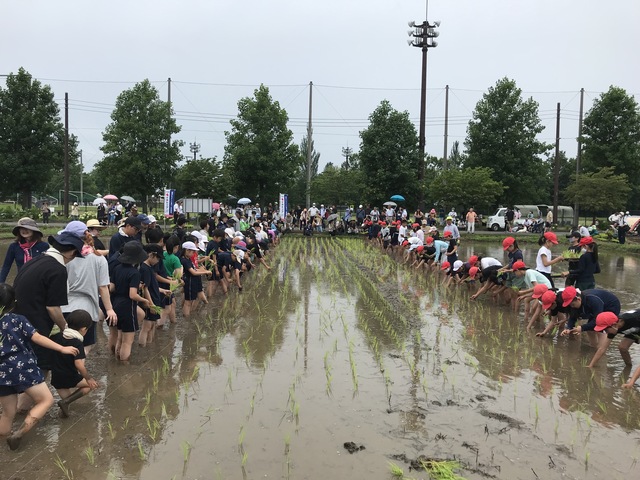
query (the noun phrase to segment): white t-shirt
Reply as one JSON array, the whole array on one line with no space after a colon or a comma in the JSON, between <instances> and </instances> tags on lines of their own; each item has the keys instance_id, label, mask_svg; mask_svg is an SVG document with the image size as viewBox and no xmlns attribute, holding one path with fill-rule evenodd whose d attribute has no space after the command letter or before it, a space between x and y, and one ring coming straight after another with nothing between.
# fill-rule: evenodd
<instances>
[{"instance_id":1,"label":"white t-shirt","mask_svg":"<svg viewBox=\"0 0 640 480\"><path fill-rule=\"evenodd\" d=\"M549 262L552 260L552 255L550 250L546 246L541 246L537 253L536 262L536 270L540 272L547 273L551 273L552 269L551 265L545 266L542 262L542 255L546 255L546 261Z\"/></svg>"},{"instance_id":2,"label":"white t-shirt","mask_svg":"<svg viewBox=\"0 0 640 480\"><path fill-rule=\"evenodd\" d=\"M399 231L398 229L399 242L402 242L405 238L406 240L407 231L407 227L405 226L400 226Z\"/></svg>"},{"instance_id":3,"label":"white t-shirt","mask_svg":"<svg viewBox=\"0 0 640 480\"><path fill-rule=\"evenodd\" d=\"M416 236L408 239L409 245L409 251L411 251L417 249L418 247L423 245L423 241L421 240Z\"/></svg>"},{"instance_id":4,"label":"white t-shirt","mask_svg":"<svg viewBox=\"0 0 640 480\"><path fill-rule=\"evenodd\" d=\"M99 321L99 286L108 286L110 282L107 261L105 257L96 255L92 253L85 257L69 263L66 266L68 273L68 304L60 307L63 313L67 313L79 309L87 311L91 316L94 322Z\"/></svg>"},{"instance_id":5,"label":"white t-shirt","mask_svg":"<svg viewBox=\"0 0 640 480\"><path fill-rule=\"evenodd\" d=\"M489 267L494 266L502 266L501 262L496 259L492 257L485 257L480 260L481 270L483 270Z\"/></svg>"}]
</instances>

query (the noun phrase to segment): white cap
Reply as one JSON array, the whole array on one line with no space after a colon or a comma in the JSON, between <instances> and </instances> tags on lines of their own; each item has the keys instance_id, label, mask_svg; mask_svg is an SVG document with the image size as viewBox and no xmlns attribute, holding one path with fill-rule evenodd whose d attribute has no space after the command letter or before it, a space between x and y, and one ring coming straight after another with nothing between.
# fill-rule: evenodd
<instances>
[{"instance_id":1,"label":"white cap","mask_svg":"<svg viewBox=\"0 0 640 480\"><path fill-rule=\"evenodd\" d=\"M148 219L150 223L156 223L157 221L157 219L152 215L148 215Z\"/></svg>"},{"instance_id":2,"label":"white cap","mask_svg":"<svg viewBox=\"0 0 640 480\"><path fill-rule=\"evenodd\" d=\"M196 246L193 242L185 242L182 244L182 248L184 249L196 251L199 249Z\"/></svg>"},{"instance_id":3,"label":"white cap","mask_svg":"<svg viewBox=\"0 0 640 480\"><path fill-rule=\"evenodd\" d=\"M242 232L238 231L236 232L235 232L234 236L237 237L241 237L239 238L244 239L244 234L243 236Z\"/></svg>"},{"instance_id":4,"label":"white cap","mask_svg":"<svg viewBox=\"0 0 640 480\"><path fill-rule=\"evenodd\" d=\"M460 260L458 260L454 262L453 267L453 271L455 272L459 270L463 266L463 262Z\"/></svg>"},{"instance_id":5,"label":"white cap","mask_svg":"<svg viewBox=\"0 0 640 480\"><path fill-rule=\"evenodd\" d=\"M233 237L235 233L235 230L233 228L229 227L228 227L224 230L226 235L230 237Z\"/></svg>"},{"instance_id":6,"label":"white cap","mask_svg":"<svg viewBox=\"0 0 640 480\"><path fill-rule=\"evenodd\" d=\"M363 206L361 203L358 208L363 208Z\"/></svg>"}]
</instances>

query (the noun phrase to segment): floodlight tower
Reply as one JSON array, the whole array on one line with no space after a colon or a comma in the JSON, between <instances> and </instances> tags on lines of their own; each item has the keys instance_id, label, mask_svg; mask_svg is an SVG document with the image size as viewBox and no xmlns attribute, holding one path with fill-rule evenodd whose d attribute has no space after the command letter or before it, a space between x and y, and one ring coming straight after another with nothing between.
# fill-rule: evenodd
<instances>
[{"instance_id":1,"label":"floodlight tower","mask_svg":"<svg viewBox=\"0 0 640 480\"><path fill-rule=\"evenodd\" d=\"M195 143L190 143L190 150L193 154L193 160L196 160L196 156L199 151L200 151L201 145L194 142Z\"/></svg>"},{"instance_id":2,"label":"floodlight tower","mask_svg":"<svg viewBox=\"0 0 640 480\"><path fill-rule=\"evenodd\" d=\"M435 29L440 26L441 22L437 21L431 23L426 20L420 24L410 20L408 24L412 29L407 32L411 39L408 40L408 45L422 49L422 71L421 94L419 137L420 163L418 175L420 184L419 195L419 207L424 210L424 191L425 149L426 99L427 63L427 54L429 49L437 47L438 43L434 39L439 36L439 32Z\"/></svg>"}]
</instances>

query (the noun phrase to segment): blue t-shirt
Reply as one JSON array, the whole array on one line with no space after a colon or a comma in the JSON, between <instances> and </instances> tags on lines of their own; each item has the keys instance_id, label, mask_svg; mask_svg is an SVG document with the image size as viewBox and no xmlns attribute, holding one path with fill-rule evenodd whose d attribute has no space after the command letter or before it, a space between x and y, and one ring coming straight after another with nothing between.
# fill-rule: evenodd
<instances>
[{"instance_id":1,"label":"blue t-shirt","mask_svg":"<svg viewBox=\"0 0 640 480\"><path fill-rule=\"evenodd\" d=\"M156 276L156 268L148 265L145 263L140 264L140 275L142 283L144 284L149 291L152 300L154 305L158 306L162 306L162 299L160 294L158 282ZM159 262L158 265L162 263L163 262Z\"/></svg>"}]
</instances>

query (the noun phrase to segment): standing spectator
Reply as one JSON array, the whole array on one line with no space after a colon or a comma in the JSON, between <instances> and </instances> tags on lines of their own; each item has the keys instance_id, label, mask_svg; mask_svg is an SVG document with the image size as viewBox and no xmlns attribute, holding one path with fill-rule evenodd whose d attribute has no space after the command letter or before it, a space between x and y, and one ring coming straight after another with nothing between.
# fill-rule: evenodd
<instances>
[{"instance_id":1,"label":"standing spectator","mask_svg":"<svg viewBox=\"0 0 640 480\"><path fill-rule=\"evenodd\" d=\"M513 222L515 217L515 213L511 207L507 207L507 210L505 216L506 227L507 231L511 231L511 230L513 226Z\"/></svg>"},{"instance_id":2,"label":"standing spectator","mask_svg":"<svg viewBox=\"0 0 640 480\"><path fill-rule=\"evenodd\" d=\"M467 214L466 213L467 232L472 234L475 233L475 224L477 217L477 215L473 208L469 208L469 210Z\"/></svg>"},{"instance_id":3,"label":"standing spectator","mask_svg":"<svg viewBox=\"0 0 640 480\"><path fill-rule=\"evenodd\" d=\"M43 224L47 225L49 222L51 211L48 202L44 202L41 207L41 212L43 220Z\"/></svg>"},{"instance_id":4,"label":"standing spectator","mask_svg":"<svg viewBox=\"0 0 640 480\"><path fill-rule=\"evenodd\" d=\"M552 228L553 220L553 211L552 209L548 209L546 216L545 228L546 226L547 230L550 230Z\"/></svg>"},{"instance_id":5,"label":"standing spectator","mask_svg":"<svg viewBox=\"0 0 640 480\"><path fill-rule=\"evenodd\" d=\"M359 227L363 224L366 217L366 212L361 203L358 208L357 210L356 208L356 219Z\"/></svg>"},{"instance_id":6,"label":"standing spectator","mask_svg":"<svg viewBox=\"0 0 640 480\"><path fill-rule=\"evenodd\" d=\"M122 204L118 201L117 200L115 207L116 213L115 222L116 224L120 222L120 221L123 217L123 208Z\"/></svg>"},{"instance_id":7,"label":"standing spectator","mask_svg":"<svg viewBox=\"0 0 640 480\"><path fill-rule=\"evenodd\" d=\"M12 232L15 237L15 241L10 244L0 273L0 284L5 282L13 264L15 262L19 272L24 264L33 258L37 257L46 251L50 247L47 243L42 241L42 234L34 220L28 217L24 217L19 220Z\"/></svg>"},{"instance_id":8,"label":"standing spectator","mask_svg":"<svg viewBox=\"0 0 640 480\"><path fill-rule=\"evenodd\" d=\"M373 208L370 213L371 220L373 223L377 223L379 221L380 213L377 206Z\"/></svg>"},{"instance_id":9,"label":"standing spectator","mask_svg":"<svg viewBox=\"0 0 640 480\"><path fill-rule=\"evenodd\" d=\"M390 204L386 209L385 211L386 221L389 224L393 221L395 220L395 211Z\"/></svg>"},{"instance_id":10,"label":"standing spectator","mask_svg":"<svg viewBox=\"0 0 640 480\"><path fill-rule=\"evenodd\" d=\"M443 230L443 234L445 237L447 232L450 232L452 239L458 241L460 237L460 235L459 231L457 227L453 222L453 218L449 215L446 219L446 223L444 228Z\"/></svg>"},{"instance_id":11,"label":"standing spectator","mask_svg":"<svg viewBox=\"0 0 640 480\"><path fill-rule=\"evenodd\" d=\"M182 201L179 200L174 203L173 212L174 225L175 224L176 224L178 220L179 217L183 214Z\"/></svg>"},{"instance_id":12,"label":"standing spectator","mask_svg":"<svg viewBox=\"0 0 640 480\"><path fill-rule=\"evenodd\" d=\"M76 202L74 202L70 212L70 215L71 221L77 221L79 218L79 210L78 203Z\"/></svg>"},{"instance_id":13,"label":"standing spectator","mask_svg":"<svg viewBox=\"0 0 640 480\"><path fill-rule=\"evenodd\" d=\"M106 204L104 203L100 203L97 208L97 220L101 223L99 224L105 225L106 223Z\"/></svg>"}]
</instances>

